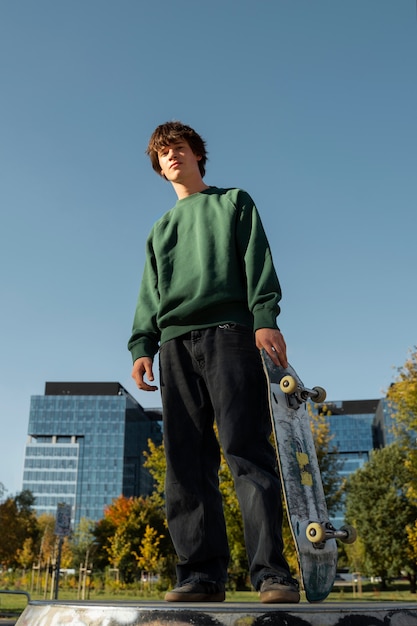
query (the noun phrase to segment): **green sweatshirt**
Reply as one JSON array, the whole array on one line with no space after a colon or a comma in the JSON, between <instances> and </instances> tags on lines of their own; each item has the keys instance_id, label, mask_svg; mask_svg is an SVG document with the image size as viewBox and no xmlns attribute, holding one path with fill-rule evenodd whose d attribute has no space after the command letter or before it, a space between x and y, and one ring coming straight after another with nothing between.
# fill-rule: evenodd
<instances>
[{"instance_id":1,"label":"green sweatshirt","mask_svg":"<svg viewBox=\"0 0 417 626\"><path fill-rule=\"evenodd\" d=\"M239 189L223 189L212 187L206 190L178 200L175 206L155 223L147 241L145 266L131 336L128 345L133 361L142 356L154 357L160 344L191 331L227 323L239 323L254 328L277 328L276 318L279 313L280 287L274 267L268 242L254 202L247 193Z\"/></svg>"}]
</instances>

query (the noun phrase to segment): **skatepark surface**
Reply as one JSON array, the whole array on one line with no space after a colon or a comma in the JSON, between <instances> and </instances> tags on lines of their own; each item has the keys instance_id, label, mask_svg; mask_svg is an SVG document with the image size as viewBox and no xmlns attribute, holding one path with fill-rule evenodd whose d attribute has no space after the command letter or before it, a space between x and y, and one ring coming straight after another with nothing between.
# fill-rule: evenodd
<instances>
[{"instance_id":1,"label":"skatepark surface","mask_svg":"<svg viewBox=\"0 0 417 626\"><path fill-rule=\"evenodd\" d=\"M238 603L234 602L216 603L175 603L139 601L135 602L86 602L30 601L17 621L17 626L138 626L142 625L155 626L329 626L417 626L417 603L403 602L338 602L287 604Z\"/></svg>"}]
</instances>

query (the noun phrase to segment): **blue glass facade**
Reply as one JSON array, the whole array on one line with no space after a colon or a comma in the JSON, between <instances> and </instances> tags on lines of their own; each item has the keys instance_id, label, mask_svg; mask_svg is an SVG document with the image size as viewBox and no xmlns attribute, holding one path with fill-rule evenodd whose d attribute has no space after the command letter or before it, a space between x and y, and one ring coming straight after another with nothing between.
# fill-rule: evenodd
<instances>
[{"instance_id":1,"label":"blue glass facade","mask_svg":"<svg viewBox=\"0 0 417 626\"><path fill-rule=\"evenodd\" d=\"M377 447L384 447L390 445L396 439L395 428L396 424L395 419L395 411L390 400L386 398L380 401L375 418L375 428L377 444Z\"/></svg>"},{"instance_id":2,"label":"blue glass facade","mask_svg":"<svg viewBox=\"0 0 417 626\"><path fill-rule=\"evenodd\" d=\"M35 507L39 515L45 512L55 514L58 503L64 502L72 506L74 525L83 517L95 520L102 519L104 508L120 495L132 496L145 495L152 491L152 479L143 467L143 451L147 449L147 442L149 438L159 445L162 439L160 423L149 417L139 404L117 383L100 384L78 383L47 383L45 396L32 396L28 429L29 437L26 447L23 485L23 489L30 489L36 498Z\"/></svg>"}]
</instances>

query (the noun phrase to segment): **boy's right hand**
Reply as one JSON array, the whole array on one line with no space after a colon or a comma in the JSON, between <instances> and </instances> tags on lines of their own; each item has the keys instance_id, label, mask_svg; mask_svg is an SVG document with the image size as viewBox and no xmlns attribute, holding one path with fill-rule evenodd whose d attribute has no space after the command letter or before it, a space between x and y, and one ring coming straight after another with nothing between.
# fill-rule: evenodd
<instances>
[{"instance_id":1,"label":"boy's right hand","mask_svg":"<svg viewBox=\"0 0 417 626\"><path fill-rule=\"evenodd\" d=\"M133 366L132 373L132 377L135 381L138 388L145 391L154 391L159 390L157 386L147 384L144 380L145 374L149 381L154 381L153 368L153 360L149 357L141 357L135 361Z\"/></svg>"}]
</instances>

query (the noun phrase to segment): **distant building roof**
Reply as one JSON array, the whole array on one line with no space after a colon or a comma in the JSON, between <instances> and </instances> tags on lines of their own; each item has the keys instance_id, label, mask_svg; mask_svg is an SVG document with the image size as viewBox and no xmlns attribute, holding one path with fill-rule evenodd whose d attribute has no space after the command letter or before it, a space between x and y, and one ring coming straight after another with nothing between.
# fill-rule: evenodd
<instances>
[{"instance_id":1,"label":"distant building roof","mask_svg":"<svg viewBox=\"0 0 417 626\"><path fill-rule=\"evenodd\" d=\"M119 395L130 395L126 389L118 382L45 382L45 395L83 395L81 396L92 395L110 396Z\"/></svg>"},{"instance_id":2,"label":"distant building roof","mask_svg":"<svg viewBox=\"0 0 417 626\"><path fill-rule=\"evenodd\" d=\"M319 406L318 409L319 413L329 413L332 415L349 415L372 414L376 412L380 399L370 399L368 400L354 400L350 401L326 402Z\"/></svg>"}]
</instances>

